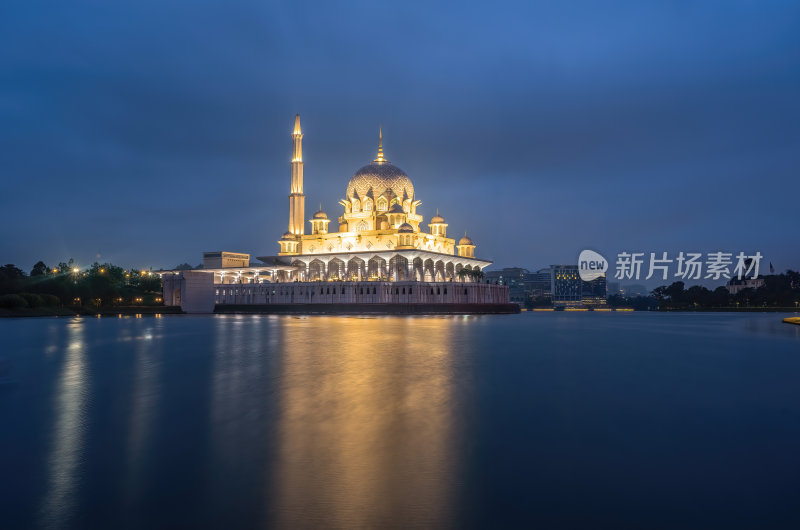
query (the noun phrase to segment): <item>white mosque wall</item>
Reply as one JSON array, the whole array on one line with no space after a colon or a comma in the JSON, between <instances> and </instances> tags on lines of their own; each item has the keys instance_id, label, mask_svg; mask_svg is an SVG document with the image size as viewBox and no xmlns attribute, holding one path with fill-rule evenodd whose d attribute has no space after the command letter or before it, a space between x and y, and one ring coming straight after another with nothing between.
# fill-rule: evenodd
<instances>
[{"instance_id":1,"label":"white mosque wall","mask_svg":"<svg viewBox=\"0 0 800 530\"><path fill-rule=\"evenodd\" d=\"M402 281L396 282L366 281L362 282L297 282L250 284L214 284L214 299L216 304L255 305L282 304L509 304L508 286L503 285L485 284L470 282L428 282Z\"/></svg>"},{"instance_id":2,"label":"white mosque wall","mask_svg":"<svg viewBox=\"0 0 800 530\"><path fill-rule=\"evenodd\" d=\"M366 281L328 281L243 283L225 284L213 283L214 275L197 271L183 271L176 274L168 274L163 277L164 303L171 306L178 305L187 313L213 313L215 305L330 304L509 304L508 286L470 282Z\"/></svg>"},{"instance_id":3,"label":"white mosque wall","mask_svg":"<svg viewBox=\"0 0 800 530\"><path fill-rule=\"evenodd\" d=\"M185 313L212 313L215 305L213 275L204 272L194 271L183 271L179 274L171 274L162 276L163 286L163 296L164 304L170 306L180 306Z\"/></svg>"}]
</instances>

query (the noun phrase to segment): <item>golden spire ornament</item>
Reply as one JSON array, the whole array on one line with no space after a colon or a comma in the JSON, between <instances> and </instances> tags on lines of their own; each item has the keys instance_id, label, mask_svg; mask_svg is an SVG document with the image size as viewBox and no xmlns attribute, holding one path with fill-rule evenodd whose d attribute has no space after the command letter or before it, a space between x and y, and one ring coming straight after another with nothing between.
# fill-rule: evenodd
<instances>
[{"instance_id":1,"label":"golden spire ornament","mask_svg":"<svg viewBox=\"0 0 800 530\"><path fill-rule=\"evenodd\" d=\"M383 127L379 126L379 141L377 158L373 162L380 163L388 163L388 160L386 160L383 153L382 142L382 128Z\"/></svg>"}]
</instances>

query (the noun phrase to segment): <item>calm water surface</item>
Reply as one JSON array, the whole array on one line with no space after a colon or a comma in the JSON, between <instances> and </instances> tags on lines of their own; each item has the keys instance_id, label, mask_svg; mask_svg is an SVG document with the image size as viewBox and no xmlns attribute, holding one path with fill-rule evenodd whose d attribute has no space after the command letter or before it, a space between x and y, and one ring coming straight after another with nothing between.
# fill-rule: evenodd
<instances>
[{"instance_id":1,"label":"calm water surface","mask_svg":"<svg viewBox=\"0 0 800 530\"><path fill-rule=\"evenodd\" d=\"M524 528L800 528L800 326L784 325L777 314L531 314L460 317L299 317L253 316L106 318L0 319L0 525L4 528Z\"/></svg>"}]
</instances>

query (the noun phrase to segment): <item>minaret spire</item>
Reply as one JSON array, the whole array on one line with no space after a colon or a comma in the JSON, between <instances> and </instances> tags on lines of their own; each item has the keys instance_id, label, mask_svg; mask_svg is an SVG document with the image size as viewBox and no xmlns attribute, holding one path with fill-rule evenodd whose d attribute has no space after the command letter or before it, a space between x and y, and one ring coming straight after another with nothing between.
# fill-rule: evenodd
<instances>
[{"instance_id":1,"label":"minaret spire","mask_svg":"<svg viewBox=\"0 0 800 530\"><path fill-rule=\"evenodd\" d=\"M382 128L383 127L379 126L379 141L377 157L373 162L380 163L388 163L388 160L386 160L383 153L382 142Z\"/></svg>"},{"instance_id":2,"label":"minaret spire","mask_svg":"<svg viewBox=\"0 0 800 530\"><path fill-rule=\"evenodd\" d=\"M300 119L300 115L296 114L295 120L295 124L293 134L294 135L302 134L301 132Z\"/></svg>"},{"instance_id":3,"label":"minaret spire","mask_svg":"<svg viewBox=\"0 0 800 530\"><path fill-rule=\"evenodd\" d=\"M296 114L292 136L293 144L293 153L291 163L291 188L289 197L290 201L289 216L289 232L294 235L303 235L305 218L304 210L303 177L302 144L303 135L301 130L300 121L300 115Z\"/></svg>"}]
</instances>

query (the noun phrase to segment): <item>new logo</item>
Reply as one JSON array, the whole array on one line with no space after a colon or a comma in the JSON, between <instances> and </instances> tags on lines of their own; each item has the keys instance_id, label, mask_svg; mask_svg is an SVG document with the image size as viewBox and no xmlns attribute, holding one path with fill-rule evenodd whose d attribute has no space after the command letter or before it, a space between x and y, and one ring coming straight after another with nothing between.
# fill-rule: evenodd
<instances>
[{"instance_id":1,"label":"new logo","mask_svg":"<svg viewBox=\"0 0 800 530\"><path fill-rule=\"evenodd\" d=\"M579 254L578 265L580 278L584 281L592 281L604 275L608 269L608 262L603 256L596 252L591 250L584 250Z\"/></svg>"}]
</instances>

